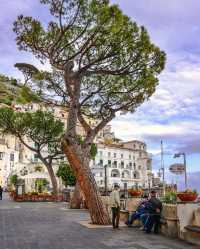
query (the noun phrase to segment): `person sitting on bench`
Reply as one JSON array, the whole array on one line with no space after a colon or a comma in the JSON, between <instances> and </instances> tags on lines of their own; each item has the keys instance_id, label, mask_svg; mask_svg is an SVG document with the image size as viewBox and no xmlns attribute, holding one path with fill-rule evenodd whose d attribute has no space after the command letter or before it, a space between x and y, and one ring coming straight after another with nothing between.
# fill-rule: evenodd
<instances>
[{"instance_id":1,"label":"person sitting on bench","mask_svg":"<svg viewBox=\"0 0 200 249\"><path fill-rule=\"evenodd\" d=\"M155 191L151 191L151 196L148 202L146 203L145 207L145 211L143 215L141 215L141 219L143 223L144 227L144 231L145 229L146 233L150 233L154 225L154 233L158 233L159 228L160 224L160 218L162 209L162 205L161 201L157 198L156 197L156 193Z\"/></svg>"},{"instance_id":2,"label":"person sitting on bench","mask_svg":"<svg viewBox=\"0 0 200 249\"><path fill-rule=\"evenodd\" d=\"M140 203L135 212L133 212L133 213L125 223L128 227L131 227L134 221L138 219L140 219L141 215L143 215L145 212L145 205L148 201L148 196L146 195L142 198L146 199Z\"/></svg>"}]
</instances>

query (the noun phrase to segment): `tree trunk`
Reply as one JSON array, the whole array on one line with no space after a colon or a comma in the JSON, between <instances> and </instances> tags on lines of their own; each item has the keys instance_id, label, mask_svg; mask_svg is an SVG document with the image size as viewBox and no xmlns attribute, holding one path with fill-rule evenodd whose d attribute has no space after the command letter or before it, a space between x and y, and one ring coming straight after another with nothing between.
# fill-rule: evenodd
<instances>
[{"instance_id":1,"label":"tree trunk","mask_svg":"<svg viewBox=\"0 0 200 249\"><path fill-rule=\"evenodd\" d=\"M45 165L48 171L51 181L53 189L53 192L56 197L58 194L58 186L57 182L56 177L53 170L52 165L50 165L46 162L43 161L43 162Z\"/></svg>"},{"instance_id":2,"label":"tree trunk","mask_svg":"<svg viewBox=\"0 0 200 249\"><path fill-rule=\"evenodd\" d=\"M84 157L80 158L80 154L77 147L75 150L75 146L71 147L65 139L63 142L63 150L66 155L69 162L75 173L76 178L79 185L85 197L86 203L88 207L90 214L92 223L95 224L103 225L110 224L110 220L108 212L105 206L102 201L98 188L93 175L89 167L89 163L90 159L89 159L86 154Z\"/></svg>"},{"instance_id":3,"label":"tree trunk","mask_svg":"<svg viewBox=\"0 0 200 249\"><path fill-rule=\"evenodd\" d=\"M80 209L81 207L81 203L83 199L81 194L80 189L78 182L77 182L75 187L73 196L71 200L70 201L70 208L75 209Z\"/></svg>"}]
</instances>

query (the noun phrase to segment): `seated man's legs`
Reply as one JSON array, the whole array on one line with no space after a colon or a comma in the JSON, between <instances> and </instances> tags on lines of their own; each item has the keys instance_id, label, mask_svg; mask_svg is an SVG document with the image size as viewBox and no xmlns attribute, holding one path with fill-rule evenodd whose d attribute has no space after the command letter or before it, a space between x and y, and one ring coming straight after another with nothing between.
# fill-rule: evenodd
<instances>
[{"instance_id":1,"label":"seated man's legs","mask_svg":"<svg viewBox=\"0 0 200 249\"><path fill-rule=\"evenodd\" d=\"M140 213L136 211L137 212L132 213L132 214L129 218L126 224L129 225L133 225L131 224L135 221L133 220L139 219L141 214Z\"/></svg>"},{"instance_id":2,"label":"seated man's legs","mask_svg":"<svg viewBox=\"0 0 200 249\"><path fill-rule=\"evenodd\" d=\"M145 223L144 226L144 230L148 233L150 233L152 229L154 222L153 216L150 214L149 213L146 217Z\"/></svg>"},{"instance_id":3,"label":"seated man's legs","mask_svg":"<svg viewBox=\"0 0 200 249\"><path fill-rule=\"evenodd\" d=\"M159 231L160 227L160 217L161 219L160 215L154 215L153 220L154 218L154 233L156 233L156 235Z\"/></svg>"},{"instance_id":4,"label":"seated man's legs","mask_svg":"<svg viewBox=\"0 0 200 249\"><path fill-rule=\"evenodd\" d=\"M140 216L140 220L141 220L144 227L145 227L146 222L148 217L148 215L149 214L145 213Z\"/></svg>"}]
</instances>

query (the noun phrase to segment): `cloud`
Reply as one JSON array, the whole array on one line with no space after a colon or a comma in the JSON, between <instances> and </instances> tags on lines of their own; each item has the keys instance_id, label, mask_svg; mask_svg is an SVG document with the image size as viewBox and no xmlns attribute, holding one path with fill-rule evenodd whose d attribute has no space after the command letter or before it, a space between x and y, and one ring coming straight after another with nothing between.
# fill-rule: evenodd
<instances>
[{"instance_id":1,"label":"cloud","mask_svg":"<svg viewBox=\"0 0 200 249\"><path fill-rule=\"evenodd\" d=\"M171 1L149 0L132 1L124 0L112 0L113 3L117 3L128 16L132 17L132 19L137 21L140 25L144 25L148 30L151 35L152 40L156 42L163 49L165 49L170 52L175 51L173 52L181 51L185 49L192 51L199 51L200 44L200 40L198 38L200 33L199 22L199 14L200 2L195 0L175 0Z\"/></svg>"},{"instance_id":2,"label":"cloud","mask_svg":"<svg viewBox=\"0 0 200 249\"><path fill-rule=\"evenodd\" d=\"M119 137L127 140L135 138L147 141L153 151L158 151L160 140L165 140L168 145L166 150L175 151L183 150L187 153L195 153L200 152L200 117L199 112L200 108L200 104L199 100L200 96L200 59L193 56L184 54L180 55L170 55L167 66L165 70L160 77L160 84L155 93L148 102L144 103L134 114L129 114L125 116L120 116L111 122L113 129ZM173 66L170 64L176 62Z\"/></svg>"}]
</instances>

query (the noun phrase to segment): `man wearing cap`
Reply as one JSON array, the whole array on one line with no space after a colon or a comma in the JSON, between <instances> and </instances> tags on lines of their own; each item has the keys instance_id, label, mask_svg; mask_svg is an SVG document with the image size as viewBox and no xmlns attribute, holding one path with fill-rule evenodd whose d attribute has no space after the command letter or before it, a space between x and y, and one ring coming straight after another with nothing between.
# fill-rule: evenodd
<instances>
[{"instance_id":1,"label":"man wearing cap","mask_svg":"<svg viewBox=\"0 0 200 249\"><path fill-rule=\"evenodd\" d=\"M145 210L146 208L146 214L144 214L141 218L143 222L144 226L144 230L148 233L150 233L152 229L153 225L154 227L154 233L158 233L159 228L160 224L160 217L162 209L162 202L157 198L156 197L156 193L155 191L151 191L150 196L150 198L146 205Z\"/></svg>"},{"instance_id":2,"label":"man wearing cap","mask_svg":"<svg viewBox=\"0 0 200 249\"><path fill-rule=\"evenodd\" d=\"M112 211L112 221L113 229L118 229L119 227L120 210L120 200L119 189L120 189L118 184L115 184L114 187L113 191L111 193L110 199Z\"/></svg>"}]
</instances>

